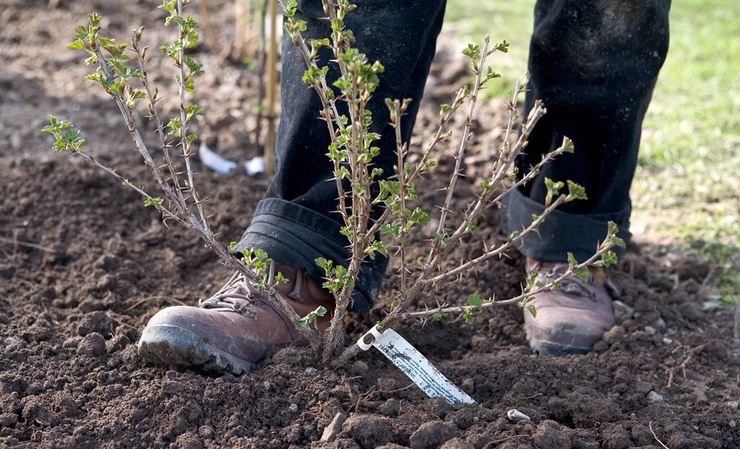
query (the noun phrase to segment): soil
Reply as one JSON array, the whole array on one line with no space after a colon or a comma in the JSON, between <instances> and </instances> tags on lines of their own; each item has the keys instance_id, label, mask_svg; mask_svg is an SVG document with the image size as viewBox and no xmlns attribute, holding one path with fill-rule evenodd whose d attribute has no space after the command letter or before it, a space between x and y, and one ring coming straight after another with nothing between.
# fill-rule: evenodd
<instances>
[{"instance_id":1,"label":"soil","mask_svg":"<svg viewBox=\"0 0 740 449\"><path fill-rule=\"evenodd\" d=\"M364 353L347 367L328 369L307 349L287 348L276 353L249 375L213 377L146 364L137 356L135 344L146 321L161 307L179 303L193 304L230 276L189 232L175 225L168 227L132 192L78 159L51 153L49 138L39 133L49 112L73 121L83 128L90 150L130 179L147 179L113 104L82 78L85 70L78 55L64 48L76 25L93 9L107 17L103 25L119 38L141 23L151 28L149 43L163 39L153 2L62 1L58 8L47 8L47 1L1 0L0 5L0 251L0 448L391 448L624 449L632 447L684 449L740 447L739 355L732 342L732 317L728 311L702 309L713 267L669 247L637 239L610 275L618 301L619 323L589 355L558 358L531 354L525 346L521 311L513 306L478 314L471 326L461 322L404 323L396 329L479 402L458 410L427 398L377 352ZM198 94L209 115L197 126L219 152L243 160L260 154L245 124L254 126L256 75L203 47L197 56L207 65ZM214 227L228 240L239 237L268 181L239 175L224 178L202 169L197 181L209 198ZM513 255L430 293L422 302L461 302L472 291L502 296L516 293L523 279L521 256ZM437 106L466 75L446 35L418 123L417 136L428 135L437 114ZM501 105L483 106L468 164L473 175L462 184L460 202L469 197L476 176L485 171L486 157L500 140ZM349 325L353 339L380 317L393 282L389 282L378 306L368 317L356 317ZM230 23L232 2L210 2L214 23ZM482 227L485 238L497 239L497 214L491 214ZM505 416L515 408L531 419L512 423ZM152 68L157 79L167 84L166 64ZM336 430L331 442L319 441L327 426ZM231 26L218 30L227 43ZM430 207L437 192L421 198ZM420 191L435 192L435 180ZM171 111L171 97L162 104ZM475 252L473 244L460 251Z\"/></svg>"}]
</instances>

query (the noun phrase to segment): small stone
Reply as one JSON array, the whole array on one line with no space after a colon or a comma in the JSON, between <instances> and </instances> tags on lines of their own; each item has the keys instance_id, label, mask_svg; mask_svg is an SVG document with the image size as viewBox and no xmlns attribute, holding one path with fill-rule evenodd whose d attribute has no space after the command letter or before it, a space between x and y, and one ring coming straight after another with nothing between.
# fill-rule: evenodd
<instances>
[{"instance_id":1,"label":"small stone","mask_svg":"<svg viewBox=\"0 0 740 449\"><path fill-rule=\"evenodd\" d=\"M736 420L732 419L729 423L729 426L734 429L737 425L737 424Z\"/></svg>"},{"instance_id":2,"label":"small stone","mask_svg":"<svg viewBox=\"0 0 740 449\"><path fill-rule=\"evenodd\" d=\"M637 392L643 394L647 394L654 389L651 383L637 380L639 381L635 382L634 389Z\"/></svg>"},{"instance_id":3,"label":"small stone","mask_svg":"<svg viewBox=\"0 0 740 449\"><path fill-rule=\"evenodd\" d=\"M634 313L634 308L633 308L618 300L612 302L615 314L616 321L620 323L632 317Z\"/></svg>"},{"instance_id":4,"label":"small stone","mask_svg":"<svg viewBox=\"0 0 740 449\"><path fill-rule=\"evenodd\" d=\"M98 333L94 332L87 335L81 340L77 349L77 354L80 355L95 357L101 356L106 353L106 345L103 336Z\"/></svg>"},{"instance_id":5,"label":"small stone","mask_svg":"<svg viewBox=\"0 0 740 449\"><path fill-rule=\"evenodd\" d=\"M294 403L292 403L288 408L290 412L295 413L298 411L298 405Z\"/></svg>"},{"instance_id":6,"label":"small stone","mask_svg":"<svg viewBox=\"0 0 740 449\"><path fill-rule=\"evenodd\" d=\"M729 401L728 403L727 401L727 406L734 410L738 410L740 403L740 401Z\"/></svg>"},{"instance_id":7,"label":"small stone","mask_svg":"<svg viewBox=\"0 0 740 449\"><path fill-rule=\"evenodd\" d=\"M647 335L655 335L657 332L655 328L651 326L645 326L644 330Z\"/></svg>"},{"instance_id":8,"label":"small stone","mask_svg":"<svg viewBox=\"0 0 740 449\"><path fill-rule=\"evenodd\" d=\"M508 420L512 422L516 422L531 421L531 418L527 415L520 411L516 409L511 409L507 411L506 416Z\"/></svg>"},{"instance_id":9,"label":"small stone","mask_svg":"<svg viewBox=\"0 0 740 449\"><path fill-rule=\"evenodd\" d=\"M665 337L664 336L663 340L662 340L664 344L668 345L673 343L673 340L671 338Z\"/></svg>"},{"instance_id":10,"label":"small stone","mask_svg":"<svg viewBox=\"0 0 740 449\"><path fill-rule=\"evenodd\" d=\"M441 421L433 421L422 424L411 436L410 441L411 449L423 449L436 448L441 444L457 436L458 430L453 424Z\"/></svg>"},{"instance_id":11,"label":"small stone","mask_svg":"<svg viewBox=\"0 0 740 449\"><path fill-rule=\"evenodd\" d=\"M25 344L24 340L18 337L12 336L11 336L4 339L4 344L7 350L14 350L22 348Z\"/></svg>"},{"instance_id":12,"label":"small stone","mask_svg":"<svg viewBox=\"0 0 740 449\"><path fill-rule=\"evenodd\" d=\"M309 367L305 369L305 373L308 375L312 376L317 374L318 372L319 371L315 368L313 367Z\"/></svg>"},{"instance_id":13,"label":"small stone","mask_svg":"<svg viewBox=\"0 0 740 449\"><path fill-rule=\"evenodd\" d=\"M264 381L262 385L265 390L269 390L271 387L271 383L268 381Z\"/></svg>"},{"instance_id":14,"label":"small stone","mask_svg":"<svg viewBox=\"0 0 740 449\"><path fill-rule=\"evenodd\" d=\"M471 394L475 392L475 382L473 378L464 378L462 382L461 386L463 390L467 393Z\"/></svg>"},{"instance_id":15,"label":"small stone","mask_svg":"<svg viewBox=\"0 0 740 449\"><path fill-rule=\"evenodd\" d=\"M660 394L654 391L650 391L647 396L648 401L653 402L662 402L665 398Z\"/></svg>"},{"instance_id":16,"label":"small stone","mask_svg":"<svg viewBox=\"0 0 740 449\"><path fill-rule=\"evenodd\" d=\"M626 334L624 327L618 325L611 327L611 329L604 333L603 337L603 341L610 345L610 346L624 338Z\"/></svg>"},{"instance_id":17,"label":"small stone","mask_svg":"<svg viewBox=\"0 0 740 449\"><path fill-rule=\"evenodd\" d=\"M343 425L347 418L345 413L340 412L336 414L332 420L329 425L324 428L320 441L325 442L330 442L334 440L336 436L341 430Z\"/></svg>"}]
</instances>

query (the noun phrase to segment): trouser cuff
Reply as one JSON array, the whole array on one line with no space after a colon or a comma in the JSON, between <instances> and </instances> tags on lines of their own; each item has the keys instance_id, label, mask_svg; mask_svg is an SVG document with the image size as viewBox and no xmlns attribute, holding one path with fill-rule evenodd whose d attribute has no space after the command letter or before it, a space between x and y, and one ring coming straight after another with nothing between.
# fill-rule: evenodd
<instances>
[{"instance_id":1,"label":"trouser cuff","mask_svg":"<svg viewBox=\"0 0 740 449\"><path fill-rule=\"evenodd\" d=\"M555 209L540 226L538 230L523 237L517 247L522 254L536 260L551 262L567 262L567 252L572 252L578 261L584 261L595 253L600 242L607 236L608 221L614 221L619 227L617 236L628 242L631 235L629 231L629 221L631 206L629 205L621 211L608 214L573 214ZM520 231L530 225L534 214L539 215L544 211L544 205L527 197L519 189L515 189L506 196L504 203L506 210L506 232L510 234L515 231ZM613 249L620 257L623 250L620 246Z\"/></svg>"},{"instance_id":2,"label":"trouser cuff","mask_svg":"<svg viewBox=\"0 0 740 449\"><path fill-rule=\"evenodd\" d=\"M324 282L325 272L314 262L318 258L324 258L345 266L350 256L346 248L349 242L340 235L340 224L319 213L288 201L276 198L268 198L259 202L251 223L242 236L236 249L257 248L265 250L270 258L300 270L320 285ZM359 313L367 313L377 297L389 259L377 253L375 259L364 264L357 279L349 310Z\"/></svg>"}]
</instances>

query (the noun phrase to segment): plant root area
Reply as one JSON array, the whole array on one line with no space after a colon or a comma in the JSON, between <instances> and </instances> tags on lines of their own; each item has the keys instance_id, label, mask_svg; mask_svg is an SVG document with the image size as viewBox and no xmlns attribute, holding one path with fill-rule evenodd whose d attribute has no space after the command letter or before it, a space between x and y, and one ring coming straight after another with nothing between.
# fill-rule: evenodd
<instances>
[{"instance_id":1,"label":"plant root area","mask_svg":"<svg viewBox=\"0 0 740 449\"><path fill-rule=\"evenodd\" d=\"M285 348L273 354L248 375L210 377L183 369L150 365L137 356L136 343L147 320L160 308L181 303L193 305L219 287L230 275L191 233L174 223L166 224L134 193L75 157L51 153L49 138L39 132L49 113L74 122L83 130L88 150L134 183L153 188L111 100L85 80L81 56L63 47L92 9L104 15L103 27L122 40L138 25L147 25L146 43L154 49L173 34L159 25L162 15L153 2L61 1L55 8L42 1L3 0L0 9L0 271L0 447L5 448L349 449L388 448L625 449L629 448L722 449L740 448L739 359L732 338L732 314L726 310L704 309L715 268L670 246L638 235L617 268L609 272L619 321L590 354L557 358L529 353L522 328L522 311L516 307L500 307L477 313L471 325L453 317L440 322L402 322L394 327L478 403L458 410L424 395L374 349L340 367L330 370L307 348ZM206 65L195 96L208 112L195 128L214 150L240 162L260 154L253 131L256 118L257 76L224 55L213 54L205 45L193 54ZM215 175L196 162L197 178L214 226L226 243L239 237L267 186L266 179ZM415 307L464 303L471 292L503 298L518 292L523 279L522 258L514 252L467 275L426 292ZM434 130L438 108L468 76L451 36L443 34L412 144L417 149ZM482 105L455 205L459 211L470 201L502 136L506 110L497 101ZM432 213L453 163L447 158L420 188L419 204ZM348 320L349 343L380 319L397 280L390 280L371 315ZM162 86L164 113L171 114L176 106L169 63L153 56L151 77ZM207 2L223 46L232 41L233 2ZM490 212L481 224L480 238L499 243L498 212ZM483 249L471 240L449 258L450 267ZM411 264L423 261L427 242L419 237L409 255ZM512 422L505 415L514 408L531 418ZM156 143L151 123L140 122L150 143ZM455 139L443 151L452 155Z\"/></svg>"}]
</instances>

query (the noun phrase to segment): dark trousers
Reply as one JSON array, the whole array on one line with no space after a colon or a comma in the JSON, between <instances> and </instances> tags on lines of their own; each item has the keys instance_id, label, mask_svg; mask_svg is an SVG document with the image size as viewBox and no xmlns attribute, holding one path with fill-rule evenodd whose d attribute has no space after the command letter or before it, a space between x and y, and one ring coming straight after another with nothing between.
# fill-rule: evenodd
<instances>
[{"instance_id":1,"label":"dark trousers","mask_svg":"<svg viewBox=\"0 0 740 449\"><path fill-rule=\"evenodd\" d=\"M617 222L622 238L629 239L630 188L636 165L642 122L668 46L668 14L671 0L539 0L535 7L535 18L529 57L530 82L525 105L530 108L535 99L543 99L548 112L532 134L527 151L518 162L521 174L562 142L563 135L572 138L576 152L563 155L545 167L535 180L506 198L506 226L509 232L529 225L532 214L542 212L545 193L544 178L575 181L585 187L589 200L569 203L546 219L538 234L526 237L519 249L523 254L539 260L564 261L569 250L581 261L593 254L609 220ZM321 105L317 95L300 80L306 64L288 39L284 41L281 86L282 109L277 144L277 171L264 200L258 204L254 218L240 240L240 246L264 248L272 258L300 269L317 282L321 282L323 273L313 261L320 256L344 264L348 258L347 241L339 233L341 218L336 214L337 192L332 178L332 167L326 154L329 138L325 123L317 119ZM446 0L355 0L359 8L347 16L347 23L356 35L356 46L372 60L381 60L386 70L369 106L381 137L379 144L382 151L376 162L387 173L392 173L395 159L395 143L384 99L414 98L402 127L403 137L409 140L445 12ZM361 313L367 311L378 294L388 260L379 256L364 266L357 283L352 309ZM299 1L300 19L307 21L306 39L326 37L329 33L319 0ZM330 56L323 54L321 62L325 64ZM329 76L337 76L335 67Z\"/></svg>"}]
</instances>

